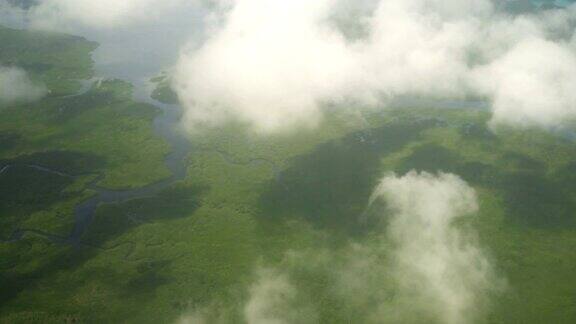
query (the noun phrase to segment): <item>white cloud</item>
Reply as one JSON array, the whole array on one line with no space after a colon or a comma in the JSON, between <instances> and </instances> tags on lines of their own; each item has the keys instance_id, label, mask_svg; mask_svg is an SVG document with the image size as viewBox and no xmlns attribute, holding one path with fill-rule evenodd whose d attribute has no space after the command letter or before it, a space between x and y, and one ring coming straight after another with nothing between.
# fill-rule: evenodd
<instances>
[{"instance_id":1,"label":"white cloud","mask_svg":"<svg viewBox=\"0 0 576 324\"><path fill-rule=\"evenodd\" d=\"M534 125L554 128L575 116L572 72L576 67L575 29L576 25L576 4L564 9L516 15L501 11L503 6L492 0L291 0L219 0L209 1L187 0L39 0L39 4L26 12L0 4L0 16L25 21L34 28L73 31L88 30L114 31L124 27L163 25L178 13L186 10L202 12L209 38L198 47L198 35L192 45L183 50L177 65L174 86L187 109L186 122L193 127L199 124L217 124L232 116L254 125L259 132L292 129L294 125L315 126L323 116L325 103L367 104L381 107L396 96L408 96L461 99L470 96L482 96L494 105L493 124ZM533 54L535 48L562 60L553 64L543 63L543 54ZM519 60L523 64L507 64Z\"/></svg>"},{"instance_id":2,"label":"white cloud","mask_svg":"<svg viewBox=\"0 0 576 324\"><path fill-rule=\"evenodd\" d=\"M264 130L274 129L295 123L314 125L320 114L317 102L323 98L334 99L335 89L342 89L346 76L356 68L342 36L329 26L323 23L332 4L330 0L307 1L303 0L285 1L275 0L269 1L245 0L238 1L229 16L224 28L216 33L199 51L183 55L177 68L176 86L181 98L190 109L188 117L193 121L213 122L222 120L232 113Z\"/></svg>"},{"instance_id":3,"label":"white cloud","mask_svg":"<svg viewBox=\"0 0 576 324\"><path fill-rule=\"evenodd\" d=\"M250 123L261 131L292 129L294 125L315 126L323 116L325 103L340 103L385 106L390 99L409 96L462 99L471 96L481 96L493 103L494 115L492 124L534 125L553 128L574 117L573 72L576 67L576 4L561 10L552 10L520 15L503 12L500 4L491 0L313 0L219 0L209 1L187 0L40 0L28 13L0 3L0 16L12 25L23 23L36 28L70 31L96 30L113 32L124 27L163 25L179 12L198 10L208 26L208 39L198 48L198 38L182 52L176 70L174 86L187 109L186 122L193 127L199 124L217 124L231 117ZM538 50L562 60L549 64L532 50Z\"/></svg>"},{"instance_id":4,"label":"white cloud","mask_svg":"<svg viewBox=\"0 0 576 324\"><path fill-rule=\"evenodd\" d=\"M299 300L298 291L291 283L287 275L274 269L259 268L257 272L257 279L250 289L250 294L244 310L245 319L248 324L298 324L315 323L317 322L314 311L307 305L302 305L301 300Z\"/></svg>"},{"instance_id":5,"label":"white cloud","mask_svg":"<svg viewBox=\"0 0 576 324\"><path fill-rule=\"evenodd\" d=\"M279 264L256 267L254 279L243 300L236 299L230 304L241 308L234 310L222 305L212 306L185 317L181 323L236 323L240 317L248 324L272 324L317 323L328 314L334 318L352 318L359 323L431 323L462 324L482 322L487 314L492 298L505 287L505 281L496 275L494 268L466 220L475 215L479 208L475 191L455 174L435 174L410 172L404 176L388 175L381 180L369 200L370 213L380 218L382 226L375 227L372 233L361 240L339 248L313 248L287 251L283 260Z\"/></svg>"},{"instance_id":6,"label":"white cloud","mask_svg":"<svg viewBox=\"0 0 576 324\"><path fill-rule=\"evenodd\" d=\"M26 102L36 101L42 97L47 93L47 89L42 86L34 84L30 79L24 70L13 67L4 67L0 66L0 106Z\"/></svg>"},{"instance_id":7,"label":"white cloud","mask_svg":"<svg viewBox=\"0 0 576 324\"><path fill-rule=\"evenodd\" d=\"M524 125L530 123L546 126L561 122L560 115L573 116L574 110L557 106L574 106L574 100L568 91L554 89L550 86L535 89L543 99L560 95L559 104L544 100L539 103L531 103L530 96L519 97L510 82L517 82L515 78L503 78L501 66L512 57L522 56L523 64L513 64L506 68L514 75L527 74L534 66L542 65L532 77L536 86L547 84L551 75L558 75L559 69L574 70L575 47L564 46L562 39L569 39L574 32L576 5L567 9L517 16L502 12L489 0L396 0L361 2L362 9L342 23L341 9L351 7L350 1L325 0L309 1L304 0L282 1L235 0L222 24L199 50L183 51L177 69L174 86L188 109L187 118L190 124L221 122L230 116L238 117L264 131L273 131L297 125L315 125L322 116L322 103L349 100L382 105L394 96L417 96L463 98L470 95L487 97L489 101L494 101L495 121ZM561 63L550 65L542 64L540 56L522 52L529 42L545 44L549 54L564 59ZM512 108L520 118L502 118L502 98L523 99ZM364 30L364 37L352 39L341 28ZM547 123L541 123L542 115L549 115ZM561 87L572 87L569 81Z\"/></svg>"},{"instance_id":8,"label":"white cloud","mask_svg":"<svg viewBox=\"0 0 576 324\"><path fill-rule=\"evenodd\" d=\"M223 309L213 305L211 305L194 311L178 319L176 323L179 324L229 324L233 322L231 319L226 318L228 314L228 310Z\"/></svg>"},{"instance_id":9,"label":"white cloud","mask_svg":"<svg viewBox=\"0 0 576 324\"><path fill-rule=\"evenodd\" d=\"M219 303L211 304L196 310L180 318L177 324L224 324L237 323L240 319L247 324L305 324L318 322L316 313L310 305L303 302L301 293L292 283L287 272L275 268L257 267L255 273L255 277L247 292L246 300L234 306L240 305L240 309L230 307Z\"/></svg>"},{"instance_id":10,"label":"white cloud","mask_svg":"<svg viewBox=\"0 0 576 324\"><path fill-rule=\"evenodd\" d=\"M465 232L454 223L460 218L474 214L478 209L475 191L457 176L450 174L433 175L426 173L411 172L402 177L391 175L384 178L376 189L370 201L383 198L390 213L387 234L394 247L394 267L393 274L399 288L399 301L405 301L414 314L421 312L440 322L450 324L458 324L474 322L481 313L487 293L494 288L496 283L490 264L471 233Z\"/></svg>"},{"instance_id":11,"label":"white cloud","mask_svg":"<svg viewBox=\"0 0 576 324\"><path fill-rule=\"evenodd\" d=\"M478 69L477 79L480 87L493 102L493 124L517 124L523 126L535 125L547 127L552 127L570 119L576 118L576 55L567 45L536 38L532 38L521 42L504 55L488 65Z\"/></svg>"}]
</instances>

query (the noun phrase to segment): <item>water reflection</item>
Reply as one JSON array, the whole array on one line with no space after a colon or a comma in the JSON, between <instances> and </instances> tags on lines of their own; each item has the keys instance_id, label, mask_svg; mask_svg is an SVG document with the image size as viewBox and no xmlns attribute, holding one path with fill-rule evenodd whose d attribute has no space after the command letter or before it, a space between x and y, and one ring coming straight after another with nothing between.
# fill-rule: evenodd
<instances>
[{"instance_id":1,"label":"water reflection","mask_svg":"<svg viewBox=\"0 0 576 324\"><path fill-rule=\"evenodd\" d=\"M198 4L186 3L167 13L161 19L111 28L94 28L78 25L66 32L100 43L93 55L97 77L117 78L133 82L141 82L174 65L178 57L180 49L190 42L200 43L204 30L204 19L206 15L206 9ZM26 14L26 10L10 6L4 0L0 0L0 25L20 29L29 29L33 25Z\"/></svg>"}]
</instances>

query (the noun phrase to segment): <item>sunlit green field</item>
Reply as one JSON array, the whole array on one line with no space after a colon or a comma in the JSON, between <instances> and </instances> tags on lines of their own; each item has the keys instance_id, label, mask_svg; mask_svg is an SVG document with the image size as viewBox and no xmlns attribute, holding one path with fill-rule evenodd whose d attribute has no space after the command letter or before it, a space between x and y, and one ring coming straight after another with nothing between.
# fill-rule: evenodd
<instances>
[{"instance_id":1,"label":"sunlit green field","mask_svg":"<svg viewBox=\"0 0 576 324\"><path fill-rule=\"evenodd\" d=\"M504 284L491 298L485 323L575 323L576 319L576 143L563 135L534 130L487 129L488 112L476 110L422 109L390 109L383 112L364 110L362 119L344 109L333 110L317 128L262 137L238 123L192 133L187 178L155 196L100 207L80 246L63 245L32 233L15 242L0 243L0 323L172 323L199 309L212 309L228 323L241 323L243 304L258 265L280 266L288 271L305 296L303 301L317 309L319 323L371 323L365 308L371 308L371 300L348 299L333 293L334 277L342 258L355 253L351 245L379 246L378 234L385 223L365 212L371 192L381 176L391 171L402 175L411 170L457 173L479 193L480 214L457 225L475 227L480 245L485 248ZM130 84L115 80L104 81L78 97L61 97L78 89L77 81L91 77L89 52L96 44L62 35L43 37L0 28L0 40L11 51L0 51L0 63L30 66L34 77L47 83L53 94L36 103L0 109L0 166L14 165L0 176L0 238L7 240L15 229L24 228L64 236L72 229L74 205L92 195L87 184L97 179L99 186L118 189L140 187L170 176L163 159L171 148L151 130L158 108L132 101ZM390 251L384 245L373 265L368 294L383 296L393 305L396 289L386 277ZM28 165L44 166L71 176L64 176L32 168ZM410 317L409 323L430 323L429 318ZM286 261L291 252L299 252L299 260ZM43 55L54 48L63 53Z\"/></svg>"}]
</instances>

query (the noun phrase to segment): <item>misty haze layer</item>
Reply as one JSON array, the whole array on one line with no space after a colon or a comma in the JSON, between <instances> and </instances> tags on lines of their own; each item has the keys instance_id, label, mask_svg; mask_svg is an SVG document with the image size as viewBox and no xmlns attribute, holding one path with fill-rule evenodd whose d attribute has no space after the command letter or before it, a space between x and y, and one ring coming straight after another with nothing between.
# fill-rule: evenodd
<instances>
[{"instance_id":1,"label":"misty haze layer","mask_svg":"<svg viewBox=\"0 0 576 324\"><path fill-rule=\"evenodd\" d=\"M37 6L32 6L28 15L33 27L44 29L61 30L73 30L79 27L88 26L94 28L112 28L124 25L141 23L169 16L170 11L189 1L185 0L100 0L96 1L82 0L39 0Z\"/></svg>"},{"instance_id":2,"label":"misty haze layer","mask_svg":"<svg viewBox=\"0 0 576 324\"><path fill-rule=\"evenodd\" d=\"M46 88L35 84L31 81L26 72L18 68L12 67L4 67L0 66L0 106L18 103L36 101L45 95L47 91Z\"/></svg>"},{"instance_id":3,"label":"misty haze layer","mask_svg":"<svg viewBox=\"0 0 576 324\"><path fill-rule=\"evenodd\" d=\"M200 50L189 50L182 54L176 70L175 85L182 101L188 108L189 123L219 122L231 116L238 117L264 131L272 131L299 125L315 125L322 116L322 108L325 103L356 103L382 107L393 97L406 96L442 98L484 98L491 103L493 113L492 124L534 125L551 128L573 118L576 112L576 41L574 33L576 6L517 15L506 12L490 0L399 0L360 2L363 7L342 20L342 6L355 7L350 1L319 0L271 1L236 0Z\"/></svg>"},{"instance_id":4,"label":"misty haze layer","mask_svg":"<svg viewBox=\"0 0 576 324\"><path fill-rule=\"evenodd\" d=\"M13 28L62 32L84 37L100 44L93 54L96 76L108 78L117 78L129 81L135 85L138 92L150 78L158 75L162 70L170 68L178 58L179 49L186 43L201 38L203 21L206 10L196 0L135 0L117 1L57 0L13 1L0 0L0 19L3 25ZM26 5L15 6L9 3L26 3Z\"/></svg>"}]
</instances>

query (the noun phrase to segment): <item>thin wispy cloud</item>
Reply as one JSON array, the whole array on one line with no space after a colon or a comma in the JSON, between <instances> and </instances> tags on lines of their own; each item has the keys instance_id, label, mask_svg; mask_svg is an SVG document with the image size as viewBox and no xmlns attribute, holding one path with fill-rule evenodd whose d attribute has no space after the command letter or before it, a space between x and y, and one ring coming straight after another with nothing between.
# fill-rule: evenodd
<instances>
[{"instance_id":1,"label":"thin wispy cloud","mask_svg":"<svg viewBox=\"0 0 576 324\"><path fill-rule=\"evenodd\" d=\"M341 308L335 311L351 316L360 323L428 323L461 324L482 322L490 309L493 298L506 288L506 283L497 273L485 248L481 246L473 229L466 225L471 217L476 217L479 207L475 190L454 174L432 174L411 172L403 176L388 175L381 179L370 198L370 214L379 218L382 227L376 227L370 239L352 243L341 249L318 248L287 251L283 261L278 264L256 267L253 282L246 288L247 296L232 303L241 307L236 311L247 324L273 323L282 324L317 323L327 314L321 301L337 301ZM200 323L231 323L230 309L219 305L202 309L184 317L184 324L193 319ZM323 283L317 287L309 281L312 277Z\"/></svg>"},{"instance_id":2,"label":"thin wispy cloud","mask_svg":"<svg viewBox=\"0 0 576 324\"><path fill-rule=\"evenodd\" d=\"M0 66L0 106L5 106L20 103L30 102L38 100L47 94L47 89L43 86L32 82L28 75L24 70L14 67L4 67Z\"/></svg>"},{"instance_id":3,"label":"thin wispy cloud","mask_svg":"<svg viewBox=\"0 0 576 324\"><path fill-rule=\"evenodd\" d=\"M435 322L451 324L473 323L482 317L489 303L489 295L502 286L502 282L494 274L492 265L479 245L473 232L457 226L456 221L475 214L479 209L475 191L457 176L450 174L433 174L411 172L402 177L391 175L385 177L374 192L372 199L383 199L390 213L388 222L387 235L394 247L392 273L398 286L397 300L402 310L410 309L413 315L428 317Z\"/></svg>"}]
</instances>

